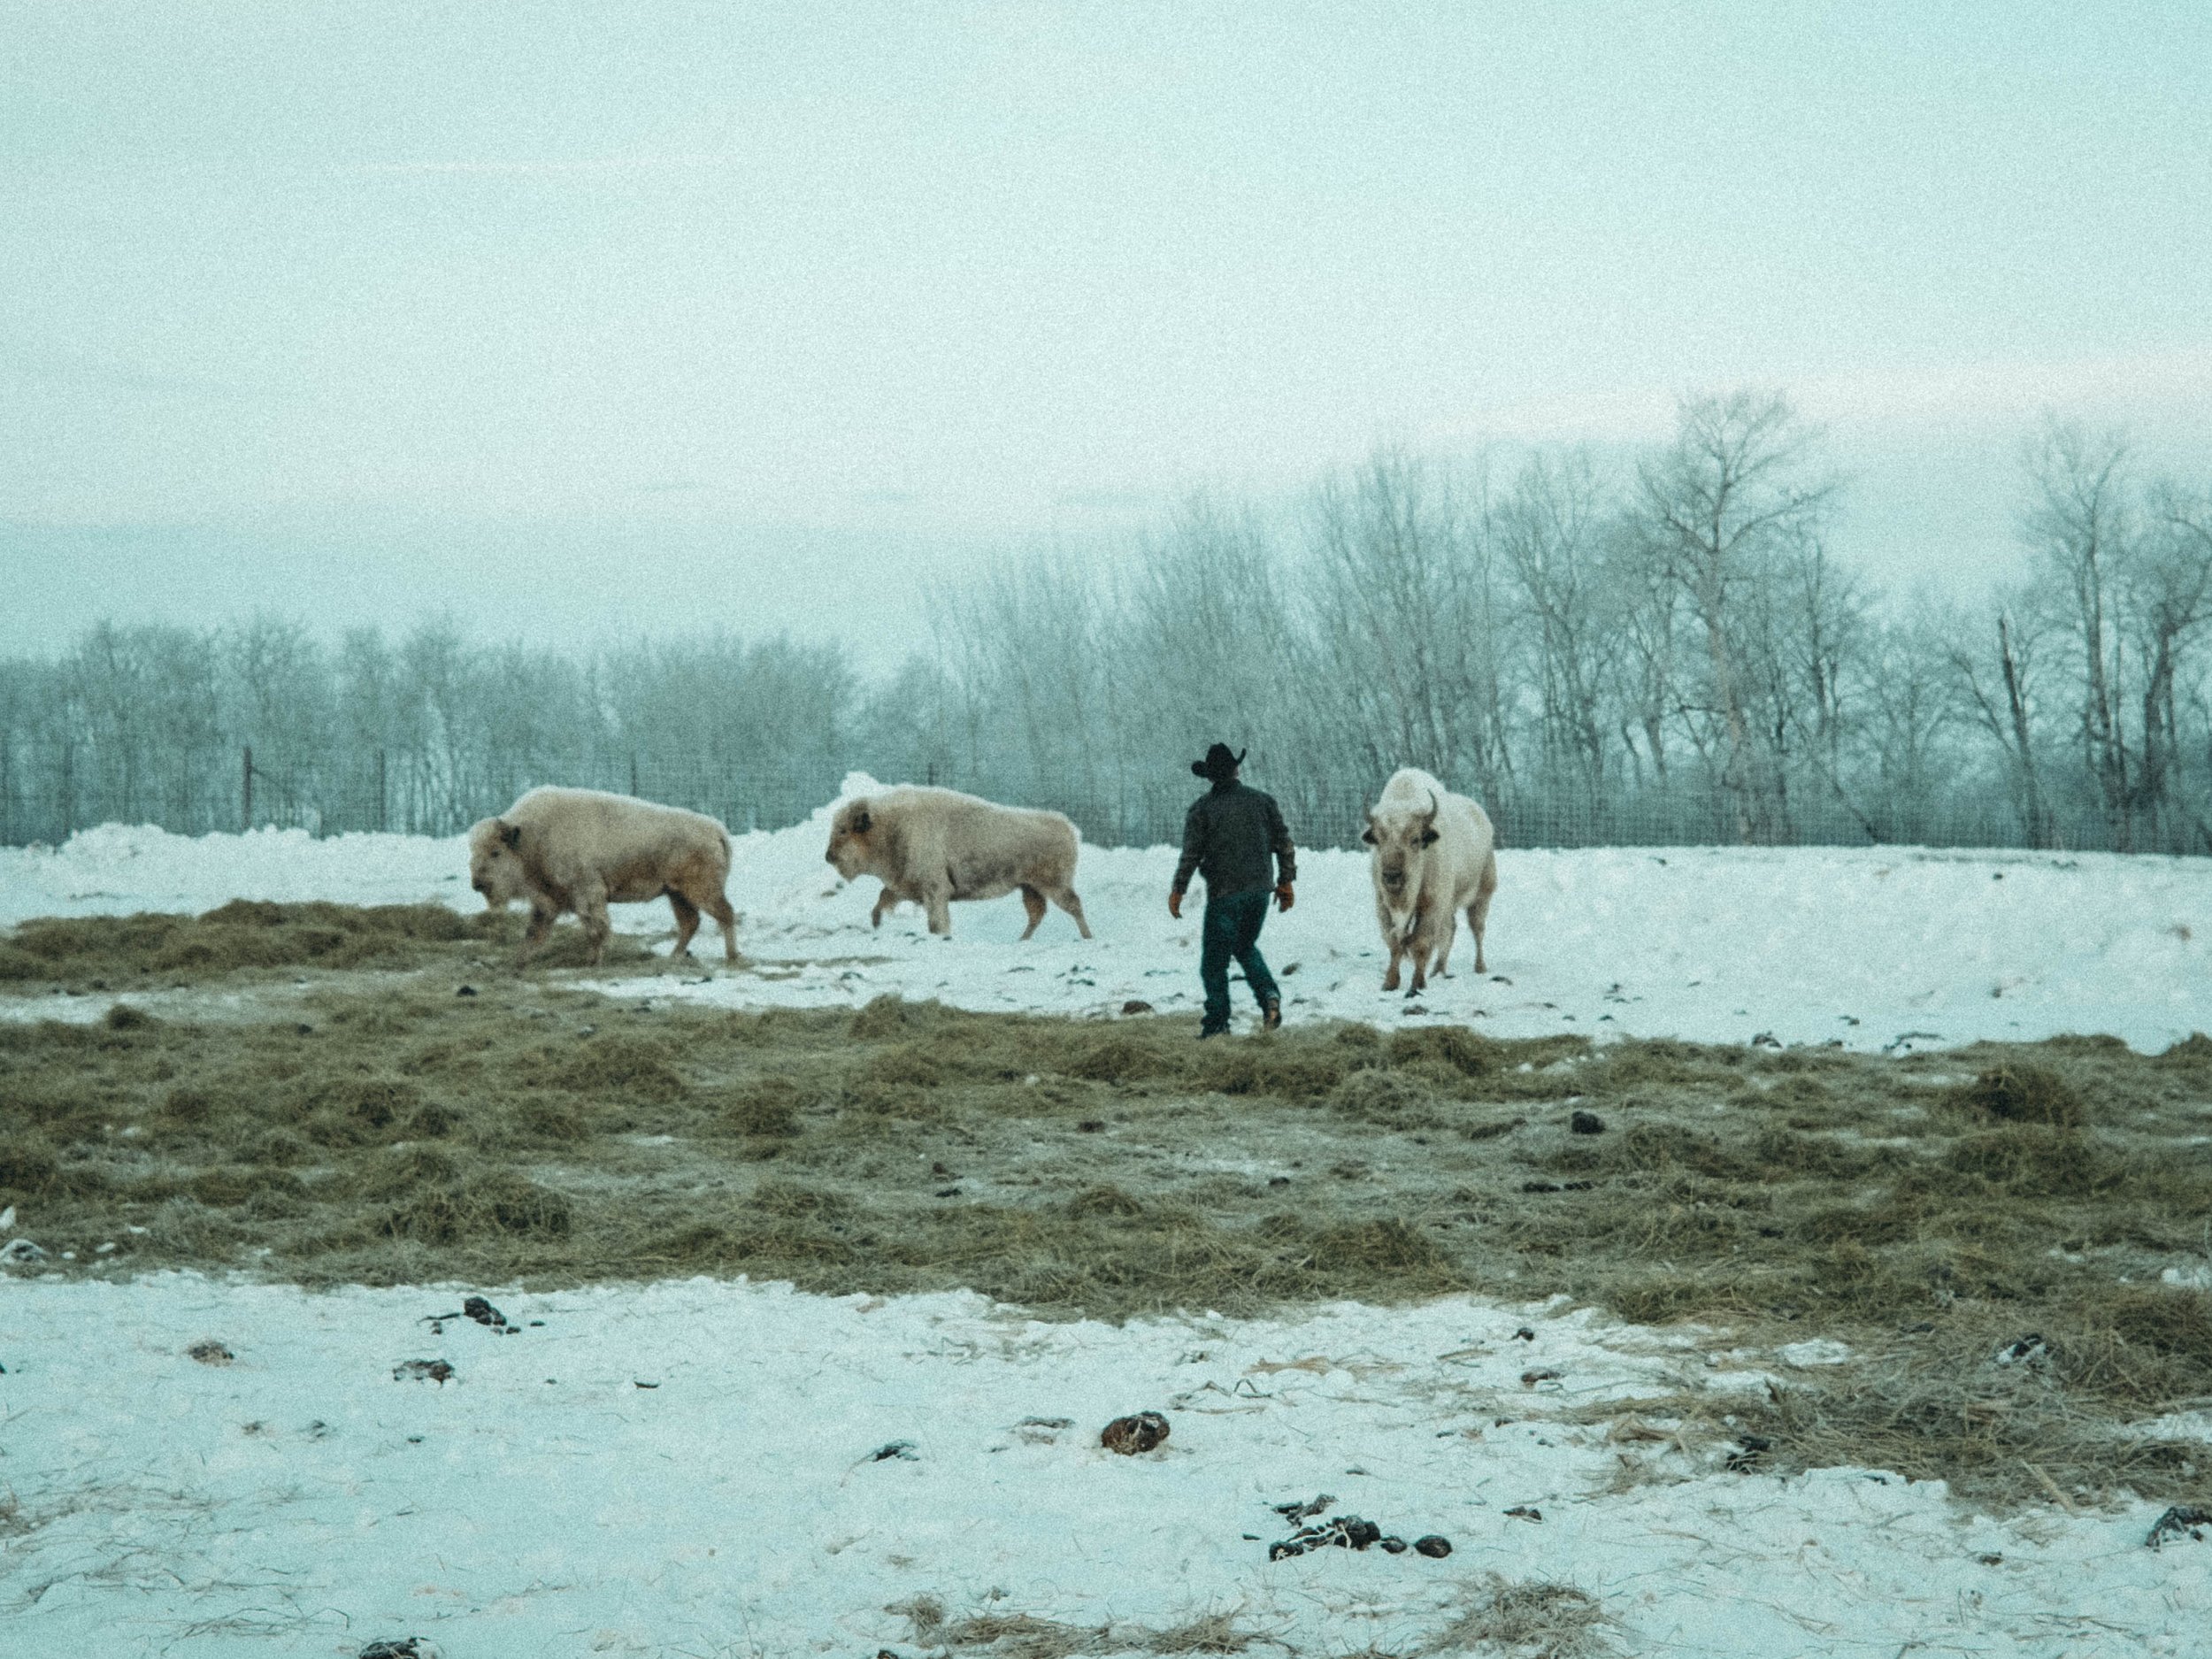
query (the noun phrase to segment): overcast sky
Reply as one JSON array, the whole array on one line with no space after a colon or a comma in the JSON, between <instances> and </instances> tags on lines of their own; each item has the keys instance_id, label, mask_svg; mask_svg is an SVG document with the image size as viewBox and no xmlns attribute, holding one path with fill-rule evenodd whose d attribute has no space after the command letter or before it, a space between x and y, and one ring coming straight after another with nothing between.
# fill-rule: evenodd
<instances>
[{"instance_id":1,"label":"overcast sky","mask_svg":"<svg viewBox=\"0 0 2212 1659\"><path fill-rule=\"evenodd\" d=\"M1972 584L2010 561L2017 441L2044 407L2129 426L2154 457L2212 477L2212 8L2177 4L0 4L0 562L10 565L0 649L41 649L102 614L204 621L258 603L337 623L446 609L491 633L555 635L718 625L848 634L875 656L910 628L915 577L1051 538L1089 558L1198 482L1284 496L1382 442L1456 454L1500 438L1621 440L1663 433L1676 394L1750 383L1789 389L1855 474L1838 543L1886 583Z\"/></svg>"}]
</instances>

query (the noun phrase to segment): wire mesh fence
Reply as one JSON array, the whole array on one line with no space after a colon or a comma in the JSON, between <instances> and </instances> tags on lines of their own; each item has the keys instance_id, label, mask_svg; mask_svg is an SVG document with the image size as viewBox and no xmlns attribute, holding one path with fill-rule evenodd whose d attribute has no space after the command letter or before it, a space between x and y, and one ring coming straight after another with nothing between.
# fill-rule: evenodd
<instances>
[{"instance_id":1,"label":"wire mesh fence","mask_svg":"<svg viewBox=\"0 0 2212 1659\"><path fill-rule=\"evenodd\" d=\"M526 788L544 782L606 789L707 811L738 833L797 824L834 796L849 770L873 770L865 756L761 765L613 751L535 765L380 750L344 757L257 758L251 749L214 749L126 765L84 746L0 747L0 843L58 843L76 831L105 822L150 824L186 835L269 826L302 827L319 836L368 830L448 836L503 808ZM2034 840L2007 798L1963 795L1939 802L1855 806L1828 794L1791 803L1769 840L1781 845L1901 844L1953 848L2050 847L2078 850L2208 851L2200 825L2147 841L2139 829L2124 837L2095 812L2055 813ZM1535 787L1495 792L1484 802L1506 847L1732 844L1740 840L1734 800L1716 789L1678 786L1607 792ZM1178 842L1187 805L1203 786L1174 771L1155 777L1081 777L1058 782L932 771L920 780L1010 803L1064 811L1094 846L1144 846ZM1252 779L1276 795L1300 845L1355 847L1381 780L1307 776Z\"/></svg>"}]
</instances>

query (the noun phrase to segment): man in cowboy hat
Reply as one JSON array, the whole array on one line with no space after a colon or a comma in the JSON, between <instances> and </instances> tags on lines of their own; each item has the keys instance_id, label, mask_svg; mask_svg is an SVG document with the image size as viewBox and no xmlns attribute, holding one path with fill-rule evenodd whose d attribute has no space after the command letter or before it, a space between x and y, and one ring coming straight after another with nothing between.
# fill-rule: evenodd
<instances>
[{"instance_id":1,"label":"man in cowboy hat","mask_svg":"<svg viewBox=\"0 0 2212 1659\"><path fill-rule=\"evenodd\" d=\"M1263 1027L1272 1030L1281 1023L1279 989L1256 948L1271 892L1285 912L1294 903L1294 848L1273 797L1241 785L1238 772L1243 757L1217 741L1190 769L1213 784L1210 792L1193 803L1187 817L1182 851L1168 900L1171 915L1178 918L1193 871L1203 874L1207 888L1200 970L1206 997L1201 1038L1224 1034L1229 1030L1228 962L1236 959L1262 1008ZM1279 879L1271 880L1271 856L1279 863Z\"/></svg>"}]
</instances>

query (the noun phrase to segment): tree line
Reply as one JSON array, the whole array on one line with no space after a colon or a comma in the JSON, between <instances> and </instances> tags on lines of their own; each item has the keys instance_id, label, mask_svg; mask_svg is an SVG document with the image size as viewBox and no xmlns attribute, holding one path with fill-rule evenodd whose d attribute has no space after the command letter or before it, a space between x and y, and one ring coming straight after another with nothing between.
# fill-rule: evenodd
<instances>
[{"instance_id":1,"label":"tree line","mask_svg":"<svg viewBox=\"0 0 2212 1659\"><path fill-rule=\"evenodd\" d=\"M2030 555L2024 576L1974 603L1894 603L1834 561L1827 541L1843 498L1817 436L1779 396L1743 393L1685 402L1671 440L1619 464L1573 448L1532 451L1509 469L1386 453L1319 487L1290 515L1196 496L1116 560L1029 557L932 593L927 644L890 673L861 676L833 646L718 634L574 652L472 641L448 622L324 640L299 624L263 615L217 630L98 625L57 658L0 661L0 840L47 841L107 819L195 832L257 821L450 833L537 781L585 782L702 807L740 830L793 822L827 798L849 768L1066 810L1099 842L1171 839L1193 787L1185 764L1217 737L1252 750L1247 772L1279 795L1308 842L1348 842L1388 772L1414 764L1486 800L1507 843L1883 841L2212 852L2212 493L2203 482L2147 474L2118 438L2052 421L2027 446L2019 528Z\"/></svg>"}]
</instances>

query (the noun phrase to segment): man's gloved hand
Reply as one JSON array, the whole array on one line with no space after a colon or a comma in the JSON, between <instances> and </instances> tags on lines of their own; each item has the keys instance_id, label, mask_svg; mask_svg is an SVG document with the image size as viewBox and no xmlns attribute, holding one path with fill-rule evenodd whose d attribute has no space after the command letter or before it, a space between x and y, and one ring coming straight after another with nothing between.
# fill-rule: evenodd
<instances>
[{"instance_id":1,"label":"man's gloved hand","mask_svg":"<svg viewBox=\"0 0 2212 1659\"><path fill-rule=\"evenodd\" d=\"M1184 895L1182 890L1172 890L1168 896L1168 906L1171 916L1179 919L1180 910Z\"/></svg>"},{"instance_id":2,"label":"man's gloved hand","mask_svg":"<svg viewBox=\"0 0 2212 1659\"><path fill-rule=\"evenodd\" d=\"M1292 882L1286 880L1278 885L1274 891L1279 911L1286 912L1292 908L1294 902L1294 886Z\"/></svg>"}]
</instances>

